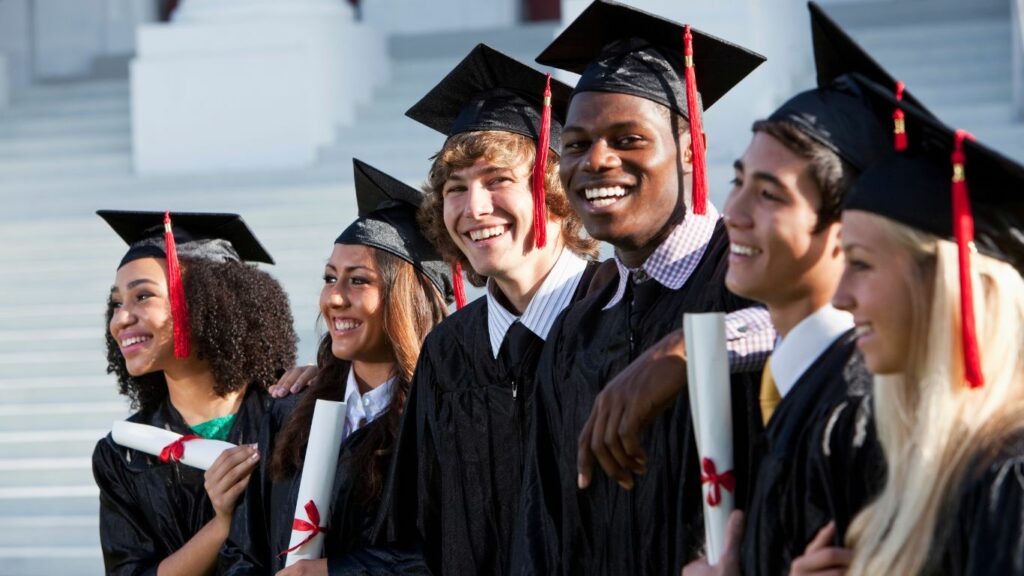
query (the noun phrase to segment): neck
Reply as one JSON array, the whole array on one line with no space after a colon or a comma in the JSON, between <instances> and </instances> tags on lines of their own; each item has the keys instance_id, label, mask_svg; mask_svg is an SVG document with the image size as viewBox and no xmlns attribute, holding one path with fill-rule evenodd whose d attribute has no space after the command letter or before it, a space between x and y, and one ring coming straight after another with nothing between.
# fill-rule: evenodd
<instances>
[{"instance_id":1,"label":"neck","mask_svg":"<svg viewBox=\"0 0 1024 576\"><path fill-rule=\"evenodd\" d=\"M206 364L190 359L181 366L174 369L164 371L170 402L190 427L237 412L241 404L245 389L229 393L222 397L215 392L216 381L212 372Z\"/></svg>"},{"instance_id":2,"label":"neck","mask_svg":"<svg viewBox=\"0 0 1024 576\"><path fill-rule=\"evenodd\" d=\"M768 310L773 324L780 338L784 338L799 323L830 303L832 295L822 293L780 304L768 304Z\"/></svg>"},{"instance_id":3,"label":"neck","mask_svg":"<svg viewBox=\"0 0 1024 576\"><path fill-rule=\"evenodd\" d=\"M498 289L495 295L501 302L517 315L521 315L525 310L541 285L554 266L562 252L563 245L560 238L541 250L533 249L537 256L531 266L525 266L506 275L492 277Z\"/></svg>"},{"instance_id":4,"label":"neck","mask_svg":"<svg viewBox=\"0 0 1024 576\"><path fill-rule=\"evenodd\" d=\"M676 226L683 221L683 214L674 214L668 220L662 228L649 238L646 242L642 242L639 246L616 246L615 251L618 258L627 268L639 268L661 244L665 242L669 235L674 231Z\"/></svg>"},{"instance_id":5,"label":"neck","mask_svg":"<svg viewBox=\"0 0 1024 576\"><path fill-rule=\"evenodd\" d=\"M352 361L352 368L360 394L364 394L384 384L395 373L395 365L394 361L376 362Z\"/></svg>"}]
</instances>

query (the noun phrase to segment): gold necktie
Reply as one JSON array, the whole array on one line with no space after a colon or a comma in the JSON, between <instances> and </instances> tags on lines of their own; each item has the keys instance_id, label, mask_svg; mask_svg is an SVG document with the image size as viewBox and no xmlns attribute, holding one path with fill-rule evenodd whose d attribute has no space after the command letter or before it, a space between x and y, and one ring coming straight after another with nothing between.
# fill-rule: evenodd
<instances>
[{"instance_id":1,"label":"gold necktie","mask_svg":"<svg viewBox=\"0 0 1024 576\"><path fill-rule=\"evenodd\" d=\"M765 365L762 374L759 398L760 402L763 422L766 427L774 411L782 399L776 385L770 369L770 360Z\"/></svg>"}]
</instances>

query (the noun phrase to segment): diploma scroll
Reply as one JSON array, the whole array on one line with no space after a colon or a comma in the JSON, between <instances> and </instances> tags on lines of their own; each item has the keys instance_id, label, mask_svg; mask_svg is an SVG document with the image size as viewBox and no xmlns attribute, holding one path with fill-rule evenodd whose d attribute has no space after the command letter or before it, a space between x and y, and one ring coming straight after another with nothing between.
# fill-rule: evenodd
<instances>
[{"instance_id":1,"label":"diploma scroll","mask_svg":"<svg viewBox=\"0 0 1024 576\"><path fill-rule=\"evenodd\" d=\"M112 426L112 438L119 445L159 457L165 461L178 461L191 467L207 470L224 451L236 445L224 441L204 439L193 436L186 436L167 430L152 426L124 421L117 421Z\"/></svg>"},{"instance_id":2,"label":"diploma scroll","mask_svg":"<svg viewBox=\"0 0 1024 576\"><path fill-rule=\"evenodd\" d=\"M317 399L312 420L299 487L293 524L285 566L290 566L302 559L318 559L322 556L324 532L331 504L332 493L346 416L346 403Z\"/></svg>"},{"instance_id":3,"label":"diploma scroll","mask_svg":"<svg viewBox=\"0 0 1024 576\"><path fill-rule=\"evenodd\" d=\"M726 346L725 315L721 313L686 314L683 319L687 361L688 387L693 425L701 461L701 473L708 562L712 565L716 565L724 546L725 529L728 517L734 507L735 478L733 472L733 431L730 376Z\"/></svg>"}]
</instances>

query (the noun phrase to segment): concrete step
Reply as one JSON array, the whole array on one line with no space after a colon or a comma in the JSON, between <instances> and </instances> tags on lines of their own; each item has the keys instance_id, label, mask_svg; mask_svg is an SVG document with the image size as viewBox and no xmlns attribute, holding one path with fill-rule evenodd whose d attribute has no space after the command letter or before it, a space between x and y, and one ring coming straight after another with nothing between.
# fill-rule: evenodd
<instances>
[{"instance_id":1,"label":"concrete step","mask_svg":"<svg viewBox=\"0 0 1024 576\"><path fill-rule=\"evenodd\" d=\"M3 398L5 406L23 403L37 403L43 400L53 400L63 402L102 400L117 400L116 381L112 375L106 375L105 372L93 375L81 375L70 377L41 376L22 378L0 377L0 394ZM0 446L5 443L0 437Z\"/></svg>"},{"instance_id":2,"label":"concrete step","mask_svg":"<svg viewBox=\"0 0 1024 576\"><path fill-rule=\"evenodd\" d=\"M8 517L40 516L70 516L97 515L99 506L98 497L99 491L93 482L88 485L47 486L35 487L0 487L0 525L6 524Z\"/></svg>"},{"instance_id":3,"label":"concrete step","mask_svg":"<svg viewBox=\"0 0 1024 576\"><path fill-rule=\"evenodd\" d=\"M0 119L13 118L29 118L42 116L57 117L67 117L96 114L108 114L113 113L130 114L130 95L126 93L122 95L113 95L101 98L73 99L53 101L41 100L28 100L20 102L0 113Z\"/></svg>"},{"instance_id":4,"label":"concrete step","mask_svg":"<svg viewBox=\"0 0 1024 576\"><path fill-rule=\"evenodd\" d=\"M50 576L57 574L68 576L103 574L104 568L100 547L96 546L40 547L22 547L0 548L0 563L4 565L5 574L21 576Z\"/></svg>"},{"instance_id":5,"label":"concrete step","mask_svg":"<svg viewBox=\"0 0 1024 576\"><path fill-rule=\"evenodd\" d=\"M90 81L56 82L32 85L17 93L13 99L13 103L17 105L22 102L59 102L71 100L91 99L113 97L123 98L130 93L130 83L126 80L98 80Z\"/></svg>"},{"instance_id":6,"label":"concrete step","mask_svg":"<svg viewBox=\"0 0 1024 576\"><path fill-rule=\"evenodd\" d=\"M107 434L113 421L104 427L93 429L84 429L72 430L62 429L4 432L0 432L0 456L7 458L65 458L90 456L98 440ZM112 384L111 388L117 385Z\"/></svg>"},{"instance_id":7,"label":"concrete step","mask_svg":"<svg viewBox=\"0 0 1024 576\"><path fill-rule=\"evenodd\" d=\"M50 516L7 517L0 523L0 540L6 550L39 545L43 540L56 548L94 546L99 547L98 518L94 515L72 516L68 515Z\"/></svg>"},{"instance_id":8,"label":"concrete step","mask_svg":"<svg viewBox=\"0 0 1024 576\"><path fill-rule=\"evenodd\" d=\"M54 458L0 458L0 489L30 486L42 487L46 486L89 485L94 481L91 469L91 449L89 453L72 457Z\"/></svg>"},{"instance_id":9,"label":"concrete step","mask_svg":"<svg viewBox=\"0 0 1024 576\"><path fill-rule=\"evenodd\" d=\"M0 138L63 134L70 132L89 133L117 133L126 134L130 132L130 117L120 112L58 118L42 117L7 118L0 122Z\"/></svg>"},{"instance_id":10,"label":"concrete step","mask_svg":"<svg viewBox=\"0 0 1024 576\"><path fill-rule=\"evenodd\" d=\"M81 153L93 153L114 152L123 155L131 155L131 139L128 131L118 131L99 133L70 133L39 135L22 135L14 137L0 137L0 163L19 158L50 158Z\"/></svg>"}]
</instances>

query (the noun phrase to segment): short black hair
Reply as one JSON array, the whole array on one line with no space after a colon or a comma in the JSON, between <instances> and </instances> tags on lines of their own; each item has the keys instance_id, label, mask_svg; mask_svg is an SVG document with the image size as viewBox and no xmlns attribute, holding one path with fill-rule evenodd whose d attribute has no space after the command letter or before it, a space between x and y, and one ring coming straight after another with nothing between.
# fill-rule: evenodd
<instances>
[{"instance_id":1,"label":"short black hair","mask_svg":"<svg viewBox=\"0 0 1024 576\"><path fill-rule=\"evenodd\" d=\"M854 166L844 160L834 151L809 136L793 124L783 121L761 120L753 124L752 129L753 133L763 133L771 136L796 155L810 161L808 169L809 175L819 190L821 200L821 204L817 212L817 222L814 229L815 234L823 230L840 219L843 200L849 192L860 173Z\"/></svg>"},{"instance_id":2,"label":"short black hair","mask_svg":"<svg viewBox=\"0 0 1024 576\"><path fill-rule=\"evenodd\" d=\"M250 264L181 258L182 280L188 306L192 347L198 358L208 362L215 378L215 393L222 395L239 390L248 385L264 390L295 364L297 339L287 297L282 287L272 276ZM167 395L166 379L161 371L135 377L130 375L118 344L110 333L109 326L115 308L108 304L106 316L106 333L107 373L116 375L120 393L130 400L132 408L148 412L155 410Z\"/></svg>"}]
</instances>

